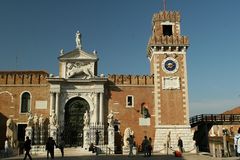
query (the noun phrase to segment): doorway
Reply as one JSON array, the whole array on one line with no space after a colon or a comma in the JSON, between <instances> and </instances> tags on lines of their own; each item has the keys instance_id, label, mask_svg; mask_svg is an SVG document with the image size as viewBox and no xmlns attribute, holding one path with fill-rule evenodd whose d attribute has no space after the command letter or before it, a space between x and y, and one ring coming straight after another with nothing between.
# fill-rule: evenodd
<instances>
[{"instance_id":1,"label":"doorway","mask_svg":"<svg viewBox=\"0 0 240 160\"><path fill-rule=\"evenodd\" d=\"M88 103L85 99L78 97L71 99L66 103L65 108L65 118L64 129L64 133L63 133L66 146L73 147L79 146L83 146L83 137L84 119L83 119L85 111L89 111L90 107Z\"/></svg>"},{"instance_id":2,"label":"doorway","mask_svg":"<svg viewBox=\"0 0 240 160\"><path fill-rule=\"evenodd\" d=\"M27 126L27 124L18 124L18 131L17 129L18 137L17 135L19 146L19 154L23 154L24 152L24 148L25 134L25 130Z\"/></svg>"}]
</instances>

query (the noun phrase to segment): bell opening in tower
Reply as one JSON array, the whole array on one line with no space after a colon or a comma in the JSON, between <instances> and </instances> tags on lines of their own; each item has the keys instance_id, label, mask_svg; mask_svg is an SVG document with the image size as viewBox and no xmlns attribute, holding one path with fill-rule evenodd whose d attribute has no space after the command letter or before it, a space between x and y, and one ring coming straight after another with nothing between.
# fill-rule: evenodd
<instances>
[{"instance_id":1,"label":"bell opening in tower","mask_svg":"<svg viewBox=\"0 0 240 160\"><path fill-rule=\"evenodd\" d=\"M172 34L172 25L163 25L163 35L166 36L171 36Z\"/></svg>"}]
</instances>

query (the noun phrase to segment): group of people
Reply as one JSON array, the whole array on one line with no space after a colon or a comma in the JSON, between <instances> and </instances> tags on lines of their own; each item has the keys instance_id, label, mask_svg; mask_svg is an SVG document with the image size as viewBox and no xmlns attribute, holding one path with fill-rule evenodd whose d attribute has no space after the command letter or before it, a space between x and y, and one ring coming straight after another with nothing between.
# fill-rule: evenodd
<instances>
[{"instance_id":1,"label":"group of people","mask_svg":"<svg viewBox=\"0 0 240 160\"><path fill-rule=\"evenodd\" d=\"M141 145L142 145L142 149L144 154L144 157L149 156L150 157L152 153L152 140L150 136L148 140L147 136L144 136L144 138Z\"/></svg>"},{"instance_id":2,"label":"group of people","mask_svg":"<svg viewBox=\"0 0 240 160\"><path fill-rule=\"evenodd\" d=\"M144 155L144 157L150 157L152 154L153 147L152 146L152 140L150 136L149 138L146 136L145 135L141 145L142 146L142 150ZM131 136L126 140L129 142L129 156L132 156L133 154L134 139L133 135L129 135ZM178 143L179 151L182 152L184 152L183 146L183 142L181 138L179 136Z\"/></svg>"},{"instance_id":3,"label":"group of people","mask_svg":"<svg viewBox=\"0 0 240 160\"><path fill-rule=\"evenodd\" d=\"M64 157L64 146L65 144L63 138L61 138L58 145L56 144L55 140L51 137L49 137L46 143L47 159L49 159L49 153L52 160L53 158L54 160L54 148L56 147L60 149L62 157ZM24 159L25 160L28 156L30 160L32 159L31 154L30 156L31 145L31 141L27 135L26 140L24 143L25 154Z\"/></svg>"}]
</instances>

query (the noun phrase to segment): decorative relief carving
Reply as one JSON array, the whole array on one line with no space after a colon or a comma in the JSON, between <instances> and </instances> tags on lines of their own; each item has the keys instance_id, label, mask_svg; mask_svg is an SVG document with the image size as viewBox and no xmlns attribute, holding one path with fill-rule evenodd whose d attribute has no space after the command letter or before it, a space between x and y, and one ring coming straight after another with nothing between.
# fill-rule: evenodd
<instances>
[{"instance_id":1,"label":"decorative relief carving","mask_svg":"<svg viewBox=\"0 0 240 160\"><path fill-rule=\"evenodd\" d=\"M180 89L180 78L178 77L163 77L162 80L162 85L163 89Z\"/></svg>"},{"instance_id":2,"label":"decorative relief carving","mask_svg":"<svg viewBox=\"0 0 240 160\"><path fill-rule=\"evenodd\" d=\"M65 103L68 103L66 102L72 98L77 97L84 97L82 96L87 97L88 97L94 106L95 106L95 99L96 97L94 93L92 92L85 93L75 92L69 92L62 94L63 95L63 99L65 99Z\"/></svg>"},{"instance_id":3,"label":"decorative relief carving","mask_svg":"<svg viewBox=\"0 0 240 160\"><path fill-rule=\"evenodd\" d=\"M76 63L72 62L74 63L67 63L66 69L67 73L66 71L66 77L70 78L74 77L75 78L88 79L93 77L95 75L92 72L93 64L92 64L89 62L74 62Z\"/></svg>"}]
</instances>

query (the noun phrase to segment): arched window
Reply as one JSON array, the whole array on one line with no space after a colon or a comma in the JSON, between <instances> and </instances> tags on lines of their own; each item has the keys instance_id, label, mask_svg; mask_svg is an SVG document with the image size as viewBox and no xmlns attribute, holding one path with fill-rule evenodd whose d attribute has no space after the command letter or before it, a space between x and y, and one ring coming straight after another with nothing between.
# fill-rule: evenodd
<instances>
[{"instance_id":1,"label":"arched window","mask_svg":"<svg viewBox=\"0 0 240 160\"><path fill-rule=\"evenodd\" d=\"M148 108L144 102L141 104L141 110L142 118L150 118L150 114Z\"/></svg>"},{"instance_id":2,"label":"arched window","mask_svg":"<svg viewBox=\"0 0 240 160\"><path fill-rule=\"evenodd\" d=\"M24 92L21 97L21 113L25 113L30 112L30 94L28 92Z\"/></svg>"}]
</instances>

